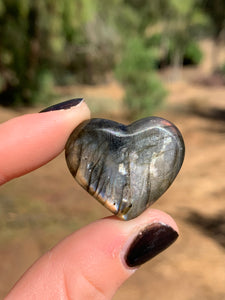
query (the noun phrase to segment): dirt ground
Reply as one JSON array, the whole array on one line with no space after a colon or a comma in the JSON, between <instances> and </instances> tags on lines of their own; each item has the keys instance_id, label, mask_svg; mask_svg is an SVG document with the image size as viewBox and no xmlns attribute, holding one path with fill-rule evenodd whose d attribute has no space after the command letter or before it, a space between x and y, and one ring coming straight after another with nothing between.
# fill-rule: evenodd
<instances>
[{"instance_id":1,"label":"dirt ground","mask_svg":"<svg viewBox=\"0 0 225 300\"><path fill-rule=\"evenodd\" d=\"M170 81L169 71L161 75L170 91L166 106L156 114L175 123L183 135L186 147L186 154L184 164L176 180L169 189L153 206L172 215L179 227L180 236L176 243L164 252L143 266L122 286L114 297L115 300L141 300L153 299L164 300L168 299L179 300L225 300L225 168L225 86L212 79L206 81L207 67L205 62L197 69L187 69L183 72L181 80L174 82ZM68 171L62 154L56 159L33 173L11 182L2 187L0 191L0 256L1 260L0 277L0 298L2 298L26 269L39 257L62 238L78 228L109 214L105 209L77 185ZM123 90L114 82L109 84L96 87L77 87L66 93L75 93L85 96L95 116L108 117L119 121L123 120L122 100ZM0 121L2 122L18 114L17 112L0 108ZM98 108L104 106L104 111Z\"/></svg>"}]
</instances>

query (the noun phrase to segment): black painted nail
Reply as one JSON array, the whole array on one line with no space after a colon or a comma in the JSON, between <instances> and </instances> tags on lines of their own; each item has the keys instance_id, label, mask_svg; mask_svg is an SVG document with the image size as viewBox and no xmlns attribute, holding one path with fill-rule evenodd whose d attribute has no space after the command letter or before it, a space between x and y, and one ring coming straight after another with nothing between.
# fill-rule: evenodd
<instances>
[{"instance_id":1,"label":"black painted nail","mask_svg":"<svg viewBox=\"0 0 225 300\"><path fill-rule=\"evenodd\" d=\"M178 233L174 229L169 226L158 223L154 223L142 230L137 236L132 243L125 257L125 262L129 267L133 267L138 266L146 262L170 246L178 237Z\"/></svg>"},{"instance_id":2,"label":"black painted nail","mask_svg":"<svg viewBox=\"0 0 225 300\"><path fill-rule=\"evenodd\" d=\"M83 98L75 98L70 100L69 100L59 103L55 104L44 109L40 111L40 113L45 112L53 111L58 110L65 109L63 110L70 109L70 108L75 106L78 105L81 101L82 103Z\"/></svg>"}]
</instances>

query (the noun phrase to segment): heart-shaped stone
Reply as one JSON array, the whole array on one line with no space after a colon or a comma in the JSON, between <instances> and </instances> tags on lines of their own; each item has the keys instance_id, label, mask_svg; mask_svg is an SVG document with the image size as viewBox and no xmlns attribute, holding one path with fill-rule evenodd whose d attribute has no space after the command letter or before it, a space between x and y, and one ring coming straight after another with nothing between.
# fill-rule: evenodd
<instances>
[{"instance_id":1,"label":"heart-shaped stone","mask_svg":"<svg viewBox=\"0 0 225 300\"><path fill-rule=\"evenodd\" d=\"M112 212L122 219L129 220L138 216L150 205L154 202L166 191L173 181L180 170L184 157L184 143L180 132L173 124L164 119L156 117L149 117L137 121L127 126L110 120L100 119L93 119L85 121L78 126L71 134L66 145L65 151L67 163L70 171L79 184Z\"/></svg>"}]
</instances>

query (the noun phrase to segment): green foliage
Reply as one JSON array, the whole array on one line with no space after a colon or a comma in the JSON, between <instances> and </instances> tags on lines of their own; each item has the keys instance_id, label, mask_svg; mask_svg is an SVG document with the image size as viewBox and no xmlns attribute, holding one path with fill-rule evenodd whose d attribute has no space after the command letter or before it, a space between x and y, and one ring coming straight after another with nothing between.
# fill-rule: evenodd
<instances>
[{"instance_id":1,"label":"green foliage","mask_svg":"<svg viewBox=\"0 0 225 300\"><path fill-rule=\"evenodd\" d=\"M132 116L147 116L151 114L161 105L166 93L159 79L158 79L154 70L155 62L155 55L153 51L147 47L141 39L137 38L132 39L128 40L122 57L121 62L117 67L116 72L117 77L124 85L126 89L125 101Z\"/></svg>"},{"instance_id":2,"label":"green foliage","mask_svg":"<svg viewBox=\"0 0 225 300\"><path fill-rule=\"evenodd\" d=\"M186 64L197 65L202 61L203 55L203 54L200 48L197 43L193 42L190 42L187 46L184 53L184 62L182 63Z\"/></svg>"},{"instance_id":3,"label":"green foliage","mask_svg":"<svg viewBox=\"0 0 225 300\"><path fill-rule=\"evenodd\" d=\"M0 34L1 38L0 49L1 54L0 59L0 104L7 105L30 105L49 97L54 83L60 84L66 82L65 78L71 78L68 74L73 74L73 82L81 82L92 83L103 78L105 72L111 70L115 62L115 48L118 43L117 31L110 24L111 20L104 20L102 8L100 9L100 1L84 0L62 0L58 1L46 0L35 1L27 0L0 0ZM113 0L105 9L105 15L109 14L110 8L114 4L118 3L118 0Z\"/></svg>"},{"instance_id":4,"label":"green foliage","mask_svg":"<svg viewBox=\"0 0 225 300\"><path fill-rule=\"evenodd\" d=\"M219 67L218 68L218 69L216 73L220 74L225 80L225 62Z\"/></svg>"},{"instance_id":5,"label":"green foliage","mask_svg":"<svg viewBox=\"0 0 225 300\"><path fill-rule=\"evenodd\" d=\"M224 63L221 68L221 71L224 77L225 77L225 63Z\"/></svg>"},{"instance_id":6,"label":"green foliage","mask_svg":"<svg viewBox=\"0 0 225 300\"><path fill-rule=\"evenodd\" d=\"M121 61L119 78L131 89L130 76L138 89L150 93L148 86L160 90L160 83L155 77L155 61L170 56L170 64L176 64L178 56L181 63L185 57L194 63L198 63L200 59L200 53L192 43L196 36L209 25L209 18L215 26L215 31L219 32L224 25L223 20L225 10L224 5L224 0L211 1L207 0L160 0L156 1L148 0L114 0L108 1L94 0L61 0L57 1L47 0L34 1L30 0L0 0L0 34L1 38L0 49L0 104L9 105L30 105L49 97L55 84L71 84L82 83L93 84L104 81L107 73L113 72L116 64ZM138 73L144 87L140 88L141 84L134 75Z\"/></svg>"},{"instance_id":7,"label":"green foliage","mask_svg":"<svg viewBox=\"0 0 225 300\"><path fill-rule=\"evenodd\" d=\"M208 20L197 5L197 0L189 0L185 1L173 0L168 1L160 0L158 5L161 5L161 16L158 16L152 29L147 31L148 37L148 43L158 47L158 60L161 65L170 65L174 66L178 64L180 68L184 62L190 58L185 56L189 56L190 44L194 44L194 42L199 35L208 24ZM193 63L197 63L196 59Z\"/></svg>"},{"instance_id":8,"label":"green foliage","mask_svg":"<svg viewBox=\"0 0 225 300\"><path fill-rule=\"evenodd\" d=\"M203 55L203 54L198 44L195 42L191 40L189 40L183 50L182 57L181 65L197 65L202 61ZM176 51L176 43L173 43L173 41L171 41L168 46L168 50L166 54L165 52L163 57L163 55L160 57L159 66L166 66L172 64L172 61Z\"/></svg>"},{"instance_id":9,"label":"green foliage","mask_svg":"<svg viewBox=\"0 0 225 300\"><path fill-rule=\"evenodd\" d=\"M134 38L129 40L128 40L126 44L121 62L117 69L118 77L121 81L122 79L125 84L133 83L137 76L138 75L134 73L136 72L141 73L147 73L148 71L153 69L154 65L155 55L151 50L152 49L147 48L142 40L138 38Z\"/></svg>"},{"instance_id":10,"label":"green foliage","mask_svg":"<svg viewBox=\"0 0 225 300\"><path fill-rule=\"evenodd\" d=\"M53 57L58 52L56 40L54 39L57 29L56 22L53 23L49 22L48 27L44 19L49 9L46 2L17 1L13 0L7 1L2 0L1 2L4 8L0 18L0 34L1 38L0 51L2 54L0 60L1 82L1 86L0 103L6 105L17 105L22 104L29 105L37 100L37 95L48 96L48 88L46 88L46 74L49 73L50 66L54 61ZM51 9L56 8L53 4ZM49 74L48 77L52 76Z\"/></svg>"},{"instance_id":11,"label":"green foliage","mask_svg":"<svg viewBox=\"0 0 225 300\"><path fill-rule=\"evenodd\" d=\"M201 8L206 14L209 18L211 22L211 26L212 26L214 31L213 34L215 39L219 39L222 32L225 28L225 1L223 0L199 0L198 3Z\"/></svg>"}]
</instances>

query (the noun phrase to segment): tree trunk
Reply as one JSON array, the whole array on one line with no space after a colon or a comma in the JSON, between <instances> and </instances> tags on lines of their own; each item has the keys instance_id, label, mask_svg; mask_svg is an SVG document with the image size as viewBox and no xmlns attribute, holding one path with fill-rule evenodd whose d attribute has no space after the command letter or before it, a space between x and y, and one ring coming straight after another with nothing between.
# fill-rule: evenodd
<instances>
[{"instance_id":1,"label":"tree trunk","mask_svg":"<svg viewBox=\"0 0 225 300\"><path fill-rule=\"evenodd\" d=\"M173 57L172 58L172 72L171 79L172 81L176 81L180 79L181 79L182 75L183 58L183 55L181 54L181 50L177 49L175 52Z\"/></svg>"},{"instance_id":2,"label":"tree trunk","mask_svg":"<svg viewBox=\"0 0 225 300\"><path fill-rule=\"evenodd\" d=\"M213 43L212 50L212 54L211 71L212 73L216 71L220 66L221 62L222 63L220 59L221 49L222 44L223 46L225 33L225 28L223 28L215 37Z\"/></svg>"}]
</instances>

